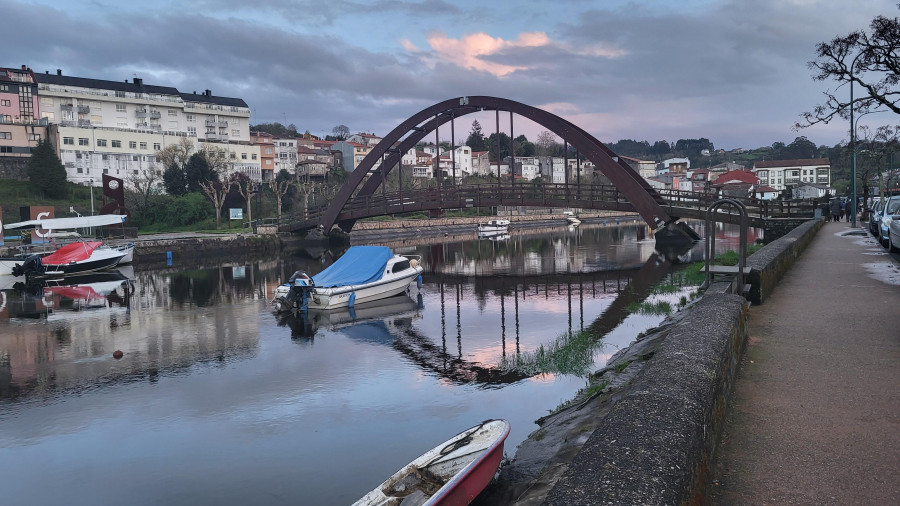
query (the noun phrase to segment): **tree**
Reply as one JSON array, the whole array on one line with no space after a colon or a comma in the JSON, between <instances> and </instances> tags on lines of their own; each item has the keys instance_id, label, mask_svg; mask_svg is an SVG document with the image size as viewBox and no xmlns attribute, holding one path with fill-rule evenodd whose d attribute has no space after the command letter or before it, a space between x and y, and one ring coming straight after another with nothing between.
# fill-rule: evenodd
<instances>
[{"instance_id":1,"label":"tree","mask_svg":"<svg viewBox=\"0 0 900 506\"><path fill-rule=\"evenodd\" d=\"M231 186L245 201L247 209L248 222L252 222L252 210L251 199L253 194L256 193L256 183L252 181L248 175L243 173L233 173L230 179Z\"/></svg>"},{"instance_id":2,"label":"tree","mask_svg":"<svg viewBox=\"0 0 900 506\"><path fill-rule=\"evenodd\" d=\"M33 150L27 166L27 172L29 180L29 185L34 191L51 198L64 198L67 194L67 175L66 170L53 148L48 139L42 139Z\"/></svg>"},{"instance_id":3,"label":"tree","mask_svg":"<svg viewBox=\"0 0 900 506\"><path fill-rule=\"evenodd\" d=\"M873 180L877 180L880 188L884 188L881 178L884 173L893 169L887 163L890 156L900 148L900 126L883 125L879 127L873 132L866 126L859 127L859 150L864 162L858 165L856 174L862 184L864 202L867 202L870 195L870 184Z\"/></svg>"},{"instance_id":4,"label":"tree","mask_svg":"<svg viewBox=\"0 0 900 506\"><path fill-rule=\"evenodd\" d=\"M827 123L837 116L847 120L851 105L859 112L872 112L878 110L886 110L900 114L900 57L897 50L900 43L900 19L878 16L870 23L870 33L858 30L844 36L835 37L832 41L819 43L816 47L816 59L807 65L815 71L813 79L819 81L832 80L838 82L837 89L824 92L826 100L811 111L802 113L801 120L795 124L795 128L803 128L819 123ZM848 94L839 96L834 92L847 83L854 83L859 91L852 104Z\"/></svg>"},{"instance_id":5,"label":"tree","mask_svg":"<svg viewBox=\"0 0 900 506\"><path fill-rule=\"evenodd\" d=\"M350 131L348 127L342 124L335 126L332 130L332 136L337 140L342 141L346 140L349 136Z\"/></svg>"},{"instance_id":6,"label":"tree","mask_svg":"<svg viewBox=\"0 0 900 506\"><path fill-rule=\"evenodd\" d=\"M465 144L470 147L473 152L482 151L486 151L485 138L480 123L475 119L472 124L472 128Z\"/></svg>"},{"instance_id":7,"label":"tree","mask_svg":"<svg viewBox=\"0 0 900 506\"><path fill-rule=\"evenodd\" d=\"M206 180L199 183L200 189L205 196L210 200L214 207L216 212L216 228L220 229L221 214L221 210L224 204L225 198L231 186L223 184L217 180Z\"/></svg>"},{"instance_id":8,"label":"tree","mask_svg":"<svg viewBox=\"0 0 900 506\"><path fill-rule=\"evenodd\" d=\"M282 213L284 196L291 190L295 183L294 178L287 170L282 169L273 180L268 183L276 199L278 220L280 220Z\"/></svg>"},{"instance_id":9,"label":"tree","mask_svg":"<svg viewBox=\"0 0 900 506\"><path fill-rule=\"evenodd\" d=\"M184 168L184 175L187 191L190 192L202 191L203 183L214 181L218 181L218 173L214 169L210 167L207 157L204 153L194 153L190 158Z\"/></svg>"},{"instance_id":10,"label":"tree","mask_svg":"<svg viewBox=\"0 0 900 506\"><path fill-rule=\"evenodd\" d=\"M549 131L545 130L539 134L535 143L537 154L543 156L548 156L552 155L556 146L556 136Z\"/></svg>"},{"instance_id":11,"label":"tree","mask_svg":"<svg viewBox=\"0 0 900 506\"><path fill-rule=\"evenodd\" d=\"M140 169L128 177L127 184L131 186L132 191L137 194L140 199L138 206L138 210L142 210L148 206L151 195L159 191L162 184L162 173L152 167Z\"/></svg>"},{"instance_id":12,"label":"tree","mask_svg":"<svg viewBox=\"0 0 900 506\"><path fill-rule=\"evenodd\" d=\"M172 164L163 172L163 186L166 192L167 193L174 196L180 196L188 193L187 188L187 184L184 173L184 169L176 164Z\"/></svg>"},{"instance_id":13,"label":"tree","mask_svg":"<svg viewBox=\"0 0 900 506\"><path fill-rule=\"evenodd\" d=\"M175 144L171 144L160 150L156 151L156 158L160 165L167 168L175 166L181 169L187 164L194 150L194 144L192 140L186 137L182 137Z\"/></svg>"}]
</instances>

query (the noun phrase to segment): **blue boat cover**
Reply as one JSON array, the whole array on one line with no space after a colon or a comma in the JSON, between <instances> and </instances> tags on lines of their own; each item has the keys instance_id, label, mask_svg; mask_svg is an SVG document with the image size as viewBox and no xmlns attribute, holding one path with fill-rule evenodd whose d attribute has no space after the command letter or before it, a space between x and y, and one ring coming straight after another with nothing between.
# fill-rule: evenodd
<instances>
[{"instance_id":1,"label":"blue boat cover","mask_svg":"<svg viewBox=\"0 0 900 506\"><path fill-rule=\"evenodd\" d=\"M316 287L333 287L362 284L372 282L380 279L389 259L393 257L393 253L390 248L383 246L352 246L342 256L326 269L312 277Z\"/></svg>"}]
</instances>

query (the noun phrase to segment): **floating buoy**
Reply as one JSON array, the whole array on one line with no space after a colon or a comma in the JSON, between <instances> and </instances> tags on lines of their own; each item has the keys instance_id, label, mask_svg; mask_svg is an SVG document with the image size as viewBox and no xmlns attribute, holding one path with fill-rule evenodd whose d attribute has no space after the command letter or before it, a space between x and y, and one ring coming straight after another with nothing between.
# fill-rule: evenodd
<instances>
[{"instance_id":1,"label":"floating buoy","mask_svg":"<svg viewBox=\"0 0 900 506\"><path fill-rule=\"evenodd\" d=\"M116 359L120 359L123 357L124 353L120 350L117 350L113 352L113 357Z\"/></svg>"}]
</instances>

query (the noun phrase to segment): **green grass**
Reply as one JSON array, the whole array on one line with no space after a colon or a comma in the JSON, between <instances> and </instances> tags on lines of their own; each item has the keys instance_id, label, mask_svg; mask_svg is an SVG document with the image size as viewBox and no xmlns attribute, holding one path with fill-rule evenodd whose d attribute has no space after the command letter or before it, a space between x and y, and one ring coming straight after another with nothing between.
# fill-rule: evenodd
<instances>
[{"instance_id":1,"label":"green grass","mask_svg":"<svg viewBox=\"0 0 900 506\"><path fill-rule=\"evenodd\" d=\"M648 302L646 301L641 303L632 303L628 305L627 310L631 313L635 313L653 315L667 315L672 313L672 307L670 303L666 301L662 301Z\"/></svg>"},{"instance_id":2,"label":"green grass","mask_svg":"<svg viewBox=\"0 0 900 506\"><path fill-rule=\"evenodd\" d=\"M0 185L0 201L2 209L4 223L19 221L19 208L26 206L54 206L55 217L62 217L77 216L69 211L70 206L74 207L77 212L83 215L89 215L91 211L91 189L86 186L67 183L68 189L67 197L60 199L52 199L44 197L31 191L27 181L4 179ZM102 188L94 188L93 193L95 214L102 206Z\"/></svg>"},{"instance_id":3,"label":"green grass","mask_svg":"<svg viewBox=\"0 0 900 506\"><path fill-rule=\"evenodd\" d=\"M504 358L499 365L501 369L507 371L515 371L529 376L542 373L572 374L581 376L586 374L593 362L593 349L598 342L589 332L583 331L582 332L562 334L546 347L542 344L533 352L521 353L509 358Z\"/></svg>"},{"instance_id":4,"label":"green grass","mask_svg":"<svg viewBox=\"0 0 900 506\"><path fill-rule=\"evenodd\" d=\"M589 380L587 385L579 390L572 399L562 402L554 410L548 410L551 414L562 410L591 397L600 392L607 387L608 383L606 380L592 385ZM543 439L543 435L541 435L541 439Z\"/></svg>"}]
</instances>

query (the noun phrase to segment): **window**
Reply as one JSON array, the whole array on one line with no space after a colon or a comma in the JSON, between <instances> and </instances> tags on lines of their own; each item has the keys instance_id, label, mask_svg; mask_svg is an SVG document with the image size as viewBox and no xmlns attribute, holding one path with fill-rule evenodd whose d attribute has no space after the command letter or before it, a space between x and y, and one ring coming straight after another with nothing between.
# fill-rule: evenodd
<instances>
[{"instance_id":1,"label":"window","mask_svg":"<svg viewBox=\"0 0 900 506\"><path fill-rule=\"evenodd\" d=\"M79 145L82 146L88 146L89 144L89 139L87 138L79 138Z\"/></svg>"},{"instance_id":2,"label":"window","mask_svg":"<svg viewBox=\"0 0 900 506\"><path fill-rule=\"evenodd\" d=\"M161 144L159 143L154 143L153 145L153 149L157 151L161 149Z\"/></svg>"},{"instance_id":3,"label":"window","mask_svg":"<svg viewBox=\"0 0 900 506\"><path fill-rule=\"evenodd\" d=\"M55 121L55 112L41 111L41 117L44 118L48 119L48 121L53 122Z\"/></svg>"},{"instance_id":4,"label":"window","mask_svg":"<svg viewBox=\"0 0 900 506\"><path fill-rule=\"evenodd\" d=\"M77 173L79 174L83 173L83 168L79 167L77 169Z\"/></svg>"},{"instance_id":5,"label":"window","mask_svg":"<svg viewBox=\"0 0 900 506\"><path fill-rule=\"evenodd\" d=\"M109 155L105 154L102 155L102 160L107 160L109 159Z\"/></svg>"},{"instance_id":6,"label":"window","mask_svg":"<svg viewBox=\"0 0 900 506\"><path fill-rule=\"evenodd\" d=\"M242 159L245 160L247 159L247 153L242 153L241 156Z\"/></svg>"},{"instance_id":7,"label":"window","mask_svg":"<svg viewBox=\"0 0 900 506\"><path fill-rule=\"evenodd\" d=\"M126 105L124 104L116 104L116 112L126 112Z\"/></svg>"},{"instance_id":8,"label":"window","mask_svg":"<svg viewBox=\"0 0 900 506\"><path fill-rule=\"evenodd\" d=\"M89 120L93 123L98 124L102 124L102 116L98 115L91 115Z\"/></svg>"},{"instance_id":9,"label":"window","mask_svg":"<svg viewBox=\"0 0 900 506\"><path fill-rule=\"evenodd\" d=\"M0 120L5 121L3 122L11 123L12 121L12 117L13 116L9 115L0 114Z\"/></svg>"},{"instance_id":10,"label":"window","mask_svg":"<svg viewBox=\"0 0 900 506\"><path fill-rule=\"evenodd\" d=\"M168 121L168 129L171 130L177 130L178 126L178 122L176 121Z\"/></svg>"},{"instance_id":11,"label":"window","mask_svg":"<svg viewBox=\"0 0 900 506\"><path fill-rule=\"evenodd\" d=\"M31 141L40 141L41 139L41 135L37 133L30 133L28 137L28 140Z\"/></svg>"},{"instance_id":12,"label":"window","mask_svg":"<svg viewBox=\"0 0 900 506\"><path fill-rule=\"evenodd\" d=\"M194 122L195 120L195 116L192 114L186 114L186 121L190 122Z\"/></svg>"},{"instance_id":13,"label":"window","mask_svg":"<svg viewBox=\"0 0 900 506\"><path fill-rule=\"evenodd\" d=\"M231 134L233 136L239 136L240 134L240 130L232 129Z\"/></svg>"},{"instance_id":14,"label":"window","mask_svg":"<svg viewBox=\"0 0 900 506\"><path fill-rule=\"evenodd\" d=\"M10 132L0 132L0 139L7 139L11 140L12 138L12 133Z\"/></svg>"},{"instance_id":15,"label":"window","mask_svg":"<svg viewBox=\"0 0 900 506\"><path fill-rule=\"evenodd\" d=\"M135 141L129 141L129 148L132 149L136 149L137 147L137 142Z\"/></svg>"},{"instance_id":16,"label":"window","mask_svg":"<svg viewBox=\"0 0 900 506\"><path fill-rule=\"evenodd\" d=\"M125 92L123 91L115 91L115 96L120 98L124 98L125 96Z\"/></svg>"},{"instance_id":17,"label":"window","mask_svg":"<svg viewBox=\"0 0 900 506\"><path fill-rule=\"evenodd\" d=\"M197 134L196 127L192 126L188 126L187 129L188 134L192 136L196 136Z\"/></svg>"},{"instance_id":18,"label":"window","mask_svg":"<svg viewBox=\"0 0 900 506\"><path fill-rule=\"evenodd\" d=\"M103 174L108 174L108 169L103 169Z\"/></svg>"},{"instance_id":19,"label":"window","mask_svg":"<svg viewBox=\"0 0 900 506\"><path fill-rule=\"evenodd\" d=\"M9 91L9 85L5 84L0 84L0 91Z\"/></svg>"},{"instance_id":20,"label":"window","mask_svg":"<svg viewBox=\"0 0 900 506\"><path fill-rule=\"evenodd\" d=\"M103 139L97 139L97 146L100 147L106 147L107 145L107 140Z\"/></svg>"},{"instance_id":21,"label":"window","mask_svg":"<svg viewBox=\"0 0 900 506\"><path fill-rule=\"evenodd\" d=\"M67 145L74 145L74 138L72 137L64 137L63 139L63 143Z\"/></svg>"},{"instance_id":22,"label":"window","mask_svg":"<svg viewBox=\"0 0 900 506\"><path fill-rule=\"evenodd\" d=\"M76 151L76 159L82 159L83 154L79 151Z\"/></svg>"},{"instance_id":23,"label":"window","mask_svg":"<svg viewBox=\"0 0 900 506\"><path fill-rule=\"evenodd\" d=\"M252 159L253 160L257 160L257 155L258 154L254 153L251 155Z\"/></svg>"},{"instance_id":24,"label":"window","mask_svg":"<svg viewBox=\"0 0 900 506\"><path fill-rule=\"evenodd\" d=\"M236 158L236 154L232 152L232 153L229 154L229 158L231 159L235 159Z\"/></svg>"},{"instance_id":25,"label":"window","mask_svg":"<svg viewBox=\"0 0 900 506\"><path fill-rule=\"evenodd\" d=\"M145 142L140 142L140 149L145 150L147 149L147 143Z\"/></svg>"},{"instance_id":26,"label":"window","mask_svg":"<svg viewBox=\"0 0 900 506\"><path fill-rule=\"evenodd\" d=\"M12 147L10 146L0 146L0 153L11 153L12 151Z\"/></svg>"},{"instance_id":27,"label":"window","mask_svg":"<svg viewBox=\"0 0 900 506\"><path fill-rule=\"evenodd\" d=\"M266 162L266 165L272 165L272 160L270 159L268 159L264 162Z\"/></svg>"},{"instance_id":28,"label":"window","mask_svg":"<svg viewBox=\"0 0 900 506\"><path fill-rule=\"evenodd\" d=\"M177 117L177 110L171 109L169 109L168 112L167 111L169 117Z\"/></svg>"},{"instance_id":29,"label":"window","mask_svg":"<svg viewBox=\"0 0 900 506\"><path fill-rule=\"evenodd\" d=\"M111 146L114 148L120 148L122 147L121 142L120 140L112 140L111 142Z\"/></svg>"},{"instance_id":30,"label":"window","mask_svg":"<svg viewBox=\"0 0 900 506\"><path fill-rule=\"evenodd\" d=\"M268 155L273 153L273 149L270 147L266 147L265 150L265 154L267 154Z\"/></svg>"},{"instance_id":31,"label":"window","mask_svg":"<svg viewBox=\"0 0 900 506\"><path fill-rule=\"evenodd\" d=\"M11 100L5 99L0 99L0 106L11 106Z\"/></svg>"}]
</instances>

